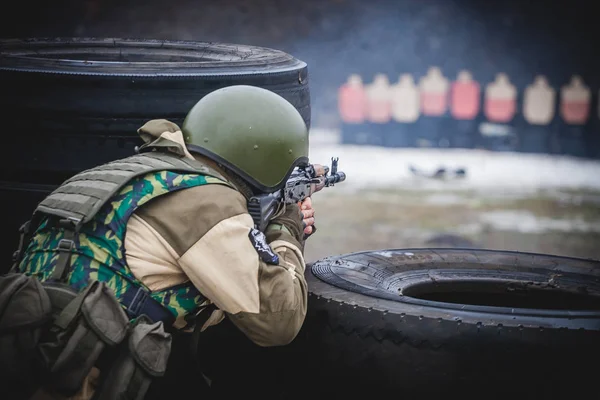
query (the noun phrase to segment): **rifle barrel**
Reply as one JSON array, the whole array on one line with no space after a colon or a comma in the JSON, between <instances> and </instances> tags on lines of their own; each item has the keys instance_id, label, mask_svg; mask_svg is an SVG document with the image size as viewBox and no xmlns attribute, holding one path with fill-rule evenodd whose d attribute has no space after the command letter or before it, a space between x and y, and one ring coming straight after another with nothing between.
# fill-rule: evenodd
<instances>
[{"instance_id":1,"label":"rifle barrel","mask_svg":"<svg viewBox=\"0 0 600 400\"><path fill-rule=\"evenodd\" d=\"M335 174L327 176L325 180L325 186L327 186L344 181L346 178L345 172L339 171L335 173Z\"/></svg>"}]
</instances>

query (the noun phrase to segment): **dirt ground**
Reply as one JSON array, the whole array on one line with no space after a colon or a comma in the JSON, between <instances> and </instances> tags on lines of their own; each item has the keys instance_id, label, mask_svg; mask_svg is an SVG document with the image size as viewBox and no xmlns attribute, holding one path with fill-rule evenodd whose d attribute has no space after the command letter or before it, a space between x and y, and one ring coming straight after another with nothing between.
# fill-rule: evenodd
<instances>
[{"instance_id":1,"label":"dirt ground","mask_svg":"<svg viewBox=\"0 0 600 400\"><path fill-rule=\"evenodd\" d=\"M532 252L576 257L600 259L600 192L564 190L543 191L527 195L502 192L492 193L468 191L384 190L349 195L331 190L326 190L313 195L318 232L306 242L306 262L312 262L325 256L375 249L433 247L464 247Z\"/></svg>"}]
</instances>

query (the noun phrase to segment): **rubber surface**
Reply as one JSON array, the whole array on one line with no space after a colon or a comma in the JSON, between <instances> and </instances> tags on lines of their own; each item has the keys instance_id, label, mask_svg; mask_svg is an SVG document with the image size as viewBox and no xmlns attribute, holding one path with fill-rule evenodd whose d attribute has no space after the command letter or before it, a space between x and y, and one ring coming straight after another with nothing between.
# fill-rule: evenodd
<instances>
[{"instance_id":1,"label":"rubber surface","mask_svg":"<svg viewBox=\"0 0 600 400\"><path fill-rule=\"evenodd\" d=\"M543 275L551 271L562 284L573 278L592 296L596 296L600 277L600 261L511 252L451 249L402 249L382 252L366 252L325 258L314 263L306 272L310 293L307 319L302 330L288 351L288 358L296 359L297 374L308 374L305 383L294 393L293 398L358 398L394 394L401 396L445 396L453 392L462 397L515 396L533 395L537 398L567 398L584 393L595 385L591 361L600 356L600 319L595 298L590 299L591 310L553 310L483 307L466 304L418 301L383 295L392 293L400 284L402 271L411 279L423 272L432 278L443 277L443 270L463 271L462 280L495 272L497 276L512 271L514 277L523 274ZM360 262L364 266L361 285L355 284L360 281L342 266ZM332 285L316 276L321 276L337 285Z\"/></svg>"},{"instance_id":2,"label":"rubber surface","mask_svg":"<svg viewBox=\"0 0 600 400\"><path fill-rule=\"evenodd\" d=\"M27 149L0 160L0 172L7 166L30 173L39 171L43 173L37 183L56 183L59 174L73 173L105 161L129 155L140 142L135 131L149 119L165 118L180 124L191 107L205 95L219 88L240 84L259 86L274 91L292 103L310 127L310 96L307 64L286 53L268 48L230 44L176 41L117 39L60 39L5 40L0 42L0 110L18 129L18 134L5 136L10 148ZM3 174L0 180L23 180L22 175L16 178Z\"/></svg>"}]
</instances>

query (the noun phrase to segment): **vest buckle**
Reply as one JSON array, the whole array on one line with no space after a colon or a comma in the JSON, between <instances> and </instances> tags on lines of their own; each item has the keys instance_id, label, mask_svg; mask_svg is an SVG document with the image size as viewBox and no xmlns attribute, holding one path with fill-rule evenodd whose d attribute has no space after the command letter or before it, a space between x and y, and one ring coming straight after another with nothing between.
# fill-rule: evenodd
<instances>
[{"instance_id":1,"label":"vest buckle","mask_svg":"<svg viewBox=\"0 0 600 400\"><path fill-rule=\"evenodd\" d=\"M58 251L69 251L69 252L73 249L74 245L74 241L69 239L64 239L64 238L59 241L57 248Z\"/></svg>"}]
</instances>

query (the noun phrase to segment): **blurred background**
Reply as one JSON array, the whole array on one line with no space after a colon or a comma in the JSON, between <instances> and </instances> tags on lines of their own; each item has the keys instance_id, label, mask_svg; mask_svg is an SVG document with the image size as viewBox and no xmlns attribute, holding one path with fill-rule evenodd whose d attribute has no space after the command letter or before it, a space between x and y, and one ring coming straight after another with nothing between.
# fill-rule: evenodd
<instances>
[{"instance_id":1,"label":"blurred background","mask_svg":"<svg viewBox=\"0 0 600 400\"><path fill-rule=\"evenodd\" d=\"M264 46L284 50L309 64L312 106L311 161L329 165L332 156L339 157L339 169L348 174L348 180L313 197L319 232L307 242L306 255L308 262L333 254L374 249L424 247L472 247L526 251L600 259L600 57L597 49L600 31L592 1L463 0L307 0L301 1L249 0L192 1L58 0L35 5L29 2L14 3L3 12L6 22L0 25L1 37L65 36L139 38L212 41Z\"/></svg>"}]
</instances>

